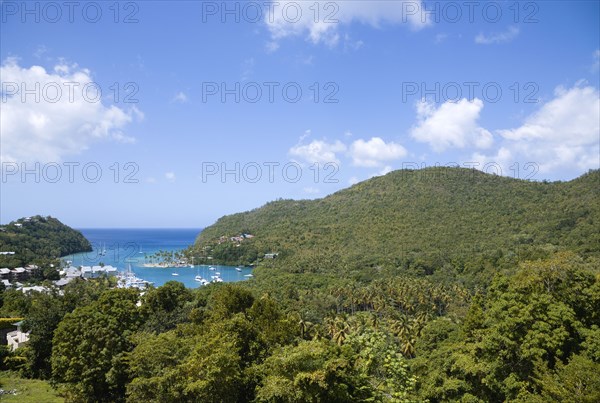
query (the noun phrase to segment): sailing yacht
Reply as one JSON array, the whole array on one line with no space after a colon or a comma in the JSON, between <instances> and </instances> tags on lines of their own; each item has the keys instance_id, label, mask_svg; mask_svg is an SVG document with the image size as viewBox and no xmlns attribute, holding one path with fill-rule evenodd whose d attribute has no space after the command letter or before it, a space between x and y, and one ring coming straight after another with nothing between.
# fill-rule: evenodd
<instances>
[{"instance_id":1,"label":"sailing yacht","mask_svg":"<svg viewBox=\"0 0 600 403\"><path fill-rule=\"evenodd\" d=\"M118 275L117 280L118 278L117 287L120 288L136 288L142 290L146 289L151 283L145 280L136 277L134 273L131 268L131 264L129 264L127 271Z\"/></svg>"},{"instance_id":2,"label":"sailing yacht","mask_svg":"<svg viewBox=\"0 0 600 403\"><path fill-rule=\"evenodd\" d=\"M209 281L203 278L199 273L199 268L197 271L197 274L194 279L196 280L194 281L201 282L199 283L203 286L209 284Z\"/></svg>"}]
</instances>

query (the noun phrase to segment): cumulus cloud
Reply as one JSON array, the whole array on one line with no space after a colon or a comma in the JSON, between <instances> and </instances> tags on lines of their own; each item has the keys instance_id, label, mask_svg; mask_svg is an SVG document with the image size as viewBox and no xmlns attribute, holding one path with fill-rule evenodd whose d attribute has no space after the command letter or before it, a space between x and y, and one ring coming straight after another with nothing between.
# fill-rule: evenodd
<instances>
[{"instance_id":1,"label":"cumulus cloud","mask_svg":"<svg viewBox=\"0 0 600 403\"><path fill-rule=\"evenodd\" d=\"M309 194L316 194L320 193L320 190L318 188L312 187L304 187L303 189L304 193Z\"/></svg>"},{"instance_id":2,"label":"cumulus cloud","mask_svg":"<svg viewBox=\"0 0 600 403\"><path fill-rule=\"evenodd\" d=\"M299 144L293 147L289 150L289 154L293 156L301 159L309 163L327 163L329 162L339 164L339 160L336 153L338 153L346 151L346 146L338 140L333 143L329 143L323 140L314 140L308 144Z\"/></svg>"},{"instance_id":3,"label":"cumulus cloud","mask_svg":"<svg viewBox=\"0 0 600 403\"><path fill-rule=\"evenodd\" d=\"M171 102L174 103L180 103L182 104L187 102L188 101L188 97L184 92L180 91L172 98Z\"/></svg>"},{"instance_id":4,"label":"cumulus cloud","mask_svg":"<svg viewBox=\"0 0 600 403\"><path fill-rule=\"evenodd\" d=\"M367 141L360 139L353 142L350 147L350 155L355 166L366 167L378 167L383 166L384 162L398 159L406 155L407 151L402 145L392 142L387 143L382 139L378 137L374 137Z\"/></svg>"},{"instance_id":5,"label":"cumulus cloud","mask_svg":"<svg viewBox=\"0 0 600 403\"><path fill-rule=\"evenodd\" d=\"M2 134L2 146L0 152L0 161L38 161L42 162L61 161L65 156L78 154L87 149L95 142L106 140L128 143L134 142L134 138L125 134L122 130L131 122L143 119L143 114L134 107L127 110L111 105L103 104L89 70L61 62L54 67L53 71L48 71L41 66L21 67L17 59L9 58L0 66L2 109L0 116L0 130ZM35 94L26 93L22 90L34 90Z\"/></svg>"},{"instance_id":6,"label":"cumulus cloud","mask_svg":"<svg viewBox=\"0 0 600 403\"><path fill-rule=\"evenodd\" d=\"M462 148L469 146L474 146L478 148L489 148L493 142L493 136L489 131L479 126L477 122L484 105L482 101L476 98L470 102L464 98L457 102L448 101L436 108L434 104L426 101L417 102L417 114L418 124L411 129L410 134L415 140L427 143L437 152L441 152L451 147Z\"/></svg>"},{"instance_id":7,"label":"cumulus cloud","mask_svg":"<svg viewBox=\"0 0 600 403\"><path fill-rule=\"evenodd\" d=\"M306 3L290 1L283 1L275 3L272 12L265 13L265 22L271 34L271 40L267 46L271 52L278 48L278 41L286 37L303 36L314 44L322 43L332 47L337 45L344 36L339 31L341 26L357 22L377 28L385 24L405 24L416 30L423 28L431 23L424 11L422 2L413 0L407 1L358 1L336 2L323 1Z\"/></svg>"},{"instance_id":8,"label":"cumulus cloud","mask_svg":"<svg viewBox=\"0 0 600 403\"><path fill-rule=\"evenodd\" d=\"M484 45L505 43L509 42L513 40L518 36L519 32L519 28L514 26L510 26L506 31L497 33L492 33L488 35L480 33L475 37L475 43Z\"/></svg>"},{"instance_id":9,"label":"cumulus cloud","mask_svg":"<svg viewBox=\"0 0 600 403\"><path fill-rule=\"evenodd\" d=\"M380 170L378 174L382 176L385 175L393 170L391 166L387 165Z\"/></svg>"},{"instance_id":10,"label":"cumulus cloud","mask_svg":"<svg viewBox=\"0 0 600 403\"><path fill-rule=\"evenodd\" d=\"M165 177L168 181L173 182L175 181L176 177L175 173L173 172L166 172L165 175Z\"/></svg>"},{"instance_id":11,"label":"cumulus cloud","mask_svg":"<svg viewBox=\"0 0 600 403\"><path fill-rule=\"evenodd\" d=\"M509 152L513 161L526 159L538 164L542 173L549 172L557 169L577 167L580 171L600 167L600 95L598 89L579 83L571 88L558 87L552 100L541 106L539 110L527 117L521 126L511 129L497 131L504 140L501 150L504 154L504 161Z\"/></svg>"}]
</instances>

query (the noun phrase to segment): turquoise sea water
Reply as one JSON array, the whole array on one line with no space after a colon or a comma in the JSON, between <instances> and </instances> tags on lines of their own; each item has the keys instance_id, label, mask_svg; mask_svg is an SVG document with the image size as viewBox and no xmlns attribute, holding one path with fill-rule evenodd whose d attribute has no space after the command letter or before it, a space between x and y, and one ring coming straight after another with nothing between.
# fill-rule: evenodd
<instances>
[{"instance_id":1,"label":"turquoise sea water","mask_svg":"<svg viewBox=\"0 0 600 403\"><path fill-rule=\"evenodd\" d=\"M79 229L92 245L93 251L64 257L63 260L70 260L74 266L84 265L89 266L101 263L114 266L120 271L124 271L130 264L137 277L152 282L156 287L172 280L182 282L186 287L195 288L201 285L193 279L198 274L210 281L215 272L219 272L222 279L226 282L244 281L249 278L244 276L252 273L252 269L243 267L241 272L236 271L235 267L215 265L216 270L212 271L205 265L197 265L193 268L189 267L167 268L153 268L143 267L146 257L160 250L167 251L177 251L186 248L194 242L201 229ZM99 251L106 249L106 254L102 256ZM174 277L173 273L179 274Z\"/></svg>"}]
</instances>

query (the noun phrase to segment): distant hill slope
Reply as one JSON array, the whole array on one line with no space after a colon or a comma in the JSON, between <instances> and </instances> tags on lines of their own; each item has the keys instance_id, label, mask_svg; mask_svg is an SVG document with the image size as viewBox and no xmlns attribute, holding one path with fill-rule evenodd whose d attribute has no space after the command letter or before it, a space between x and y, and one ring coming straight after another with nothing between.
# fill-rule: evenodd
<instances>
[{"instance_id":1,"label":"distant hill slope","mask_svg":"<svg viewBox=\"0 0 600 403\"><path fill-rule=\"evenodd\" d=\"M22 218L0 227L0 252L15 252L15 255L0 255L0 267L12 267L27 264L41 258L55 258L73 253L91 251L92 247L88 240L79 232L65 225L55 218L38 216Z\"/></svg>"},{"instance_id":2,"label":"distant hill slope","mask_svg":"<svg viewBox=\"0 0 600 403\"><path fill-rule=\"evenodd\" d=\"M200 234L191 252L197 256L212 254L218 261L234 264L248 263L268 252L280 253L272 264L293 272L310 272L362 267L419 267L425 274L447 263L457 266L474 265L483 258L496 264L501 259L513 261L521 255L532 257L541 251L552 249L569 249L584 255L598 255L600 248L600 172L595 170L569 182L533 182L486 174L476 170L457 168L429 168L421 170L400 170L362 182L322 199L310 201L279 200L252 211L223 217ZM218 244L217 239L224 235L229 237L250 232L254 237L238 243L228 241Z\"/></svg>"}]
</instances>

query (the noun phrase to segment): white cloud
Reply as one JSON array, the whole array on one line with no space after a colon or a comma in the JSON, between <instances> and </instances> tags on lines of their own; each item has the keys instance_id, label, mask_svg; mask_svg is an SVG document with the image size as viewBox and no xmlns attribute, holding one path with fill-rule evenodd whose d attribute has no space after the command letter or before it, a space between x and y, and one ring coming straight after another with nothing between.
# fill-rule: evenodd
<instances>
[{"instance_id":1,"label":"white cloud","mask_svg":"<svg viewBox=\"0 0 600 403\"><path fill-rule=\"evenodd\" d=\"M376 0L372 1L358 1L336 2L323 1L317 2L305 2L283 1L274 3L272 12L265 12L265 22L271 34L271 41L267 45L268 51L274 51L279 47L278 41L286 37L303 36L314 44L322 43L331 47L336 46L340 41L341 36L339 32L341 26L351 24L356 22L378 28L385 24L407 24L413 29L420 29L430 24L421 1L387 1ZM355 42L354 45L362 46L363 43Z\"/></svg>"},{"instance_id":2,"label":"white cloud","mask_svg":"<svg viewBox=\"0 0 600 403\"><path fill-rule=\"evenodd\" d=\"M594 73L599 71L600 69L600 49L597 49L593 54L593 59L594 61L591 67L591 71Z\"/></svg>"},{"instance_id":3,"label":"white cloud","mask_svg":"<svg viewBox=\"0 0 600 403\"><path fill-rule=\"evenodd\" d=\"M353 40L350 35L346 34L345 33L344 40L344 50L347 51L357 51L361 49L364 45L364 41L360 40Z\"/></svg>"},{"instance_id":4,"label":"white cloud","mask_svg":"<svg viewBox=\"0 0 600 403\"><path fill-rule=\"evenodd\" d=\"M374 137L367 141L360 139L353 142L350 148L350 154L353 160L353 165L364 167L379 167L386 161L395 160L404 156L407 154L406 149L402 146L393 142L385 143L385 141L378 137Z\"/></svg>"},{"instance_id":5,"label":"white cloud","mask_svg":"<svg viewBox=\"0 0 600 403\"><path fill-rule=\"evenodd\" d=\"M449 35L446 33L439 33L435 35L434 43L437 44L439 44L443 42L447 39Z\"/></svg>"},{"instance_id":6,"label":"white cloud","mask_svg":"<svg viewBox=\"0 0 600 403\"><path fill-rule=\"evenodd\" d=\"M506 31L498 33L494 33L487 35L480 33L475 37L475 43L480 44L488 45L489 44L495 44L506 43L511 41L517 37L520 31L518 27L510 26Z\"/></svg>"},{"instance_id":7,"label":"white cloud","mask_svg":"<svg viewBox=\"0 0 600 403\"><path fill-rule=\"evenodd\" d=\"M381 169L378 174L381 176L385 175L393 170L391 166L387 165Z\"/></svg>"},{"instance_id":8,"label":"white cloud","mask_svg":"<svg viewBox=\"0 0 600 403\"><path fill-rule=\"evenodd\" d=\"M569 169L575 167L581 170L600 167L600 95L598 89L590 86L584 86L580 83L569 89L558 87L555 91L555 97L544 105L536 112L527 117L522 125L513 129L497 131L504 140L503 146L505 156L509 151L513 161L522 160L527 160L538 164L542 173L548 172L559 169Z\"/></svg>"},{"instance_id":9,"label":"white cloud","mask_svg":"<svg viewBox=\"0 0 600 403\"><path fill-rule=\"evenodd\" d=\"M489 148L494 141L491 133L477 124L484 103L477 98L472 101L463 98L457 102L446 101L436 109L434 104L423 101L417 102L417 115L418 123L410 131L411 136L418 141L428 143L434 151L441 152L450 147L463 148L469 146L474 146L478 148Z\"/></svg>"},{"instance_id":10,"label":"white cloud","mask_svg":"<svg viewBox=\"0 0 600 403\"><path fill-rule=\"evenodd\" d=\"M242 63L242 70L241 81L246 81L254 74L255 60L254 58L247 58L249 59L245 59Z\"/></svg>"},{"instance_id":11,"label":"white cloud","mask_svg":"<svg viewBox=\"0 0 600 403\"><path fill-rule=\"evenodd\" d=\"M36 49L33 54L34 56L35 57L39 59L40 58L50 50L44 45L38 45Z\"/></svg>"},{"instance_id":12,"label":"white cloud","mask_svg":"<svg viewBox=\"0 0 600 403\"><path fill-rule=\"evenodd\" d=\"M187 102L188 101L188 97L184 92L180 91L172 98L171 102L174 103L180 103L182 104Z\"/></svg>"},{"instance_id":13,"label":"white cloud","mask_svg":"<svg viewBox=\"0 0 600 403\"><path fill-rule=\"evenodd\" d=\"M175 173L173 172L166 172L165 175L165 177L168 181L173 182L175 181L176 177Z\"/></svg>"},{"instance_id":14,"label":"white cloud","mask_svg":"<svg viewBox=\"0 0 600 403\"><path fill-rule=\"evenodd\" d=\"M356 176L352 176L348 181L349 186L350 185L353 185L359 182L359 180Z\"/></svg>"},{"instance_id":15,"label":"white cloud","mask_svg":"<svg viewBox=\"0 0 600 403\"><path fill-rule=\"evenodd\" d=\"M339 164L339 160L337 157L337 153L346 151L346 146L338 140L333 143L328 143L323 140L313 140L311 143L304 145L299 144L293 147L289 151L290 155L300 158L309 163L319 162L320 163L327 163L329 162Z\"/></svg>"},{"instance_id":16,"label":"white cloud","mask_svg":"<svg viewBox=\"0 0 600 403\"><path fill-rule=\"evenodd\" d=\"M83 91L87 84L93 83L89 70L61 62L50 72L39 66L21 67L16 59L8 58L0 67L0 76L2 80L2 112L0 116L0 131L2 135L2 147L0 151L0 161L29 161L51 162L61 161L65 156L78 154L89 148L95 142L105 140L128 143L134 142L134 138L126 135L122 130L132 122L143 118L143 114L135 108L125 110L112 105L104 105L100 99L95 100L96 94L93 87L88 86L89 91ZM35 100L35 95L22 93L21 89L31 90L39 87L39 100Z\"/></svg>"},{"instance_id":17,"label":"white cloud","mask_svg":"<svg viewBox=\"0 0 600 403\"><path fill-rule=\"evenodd\" d=\"M320 190L318 188L312 187L306 187L304 188L303 189L304 193L309 194L316 194L320 193Z\"/></svg>"},{"instance_id":18,"label":"white cloud","mask_svg":"<svg viewBox=\"0 0 600 403\"><path fill-rule=\"evenodd\" d=\"M276 41L270 41L266 43L265 48L266 52L268 53L272 53L278 50L280 46L278 42Z\"/></svg>"}]
</instances>

